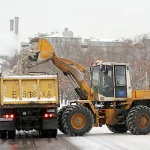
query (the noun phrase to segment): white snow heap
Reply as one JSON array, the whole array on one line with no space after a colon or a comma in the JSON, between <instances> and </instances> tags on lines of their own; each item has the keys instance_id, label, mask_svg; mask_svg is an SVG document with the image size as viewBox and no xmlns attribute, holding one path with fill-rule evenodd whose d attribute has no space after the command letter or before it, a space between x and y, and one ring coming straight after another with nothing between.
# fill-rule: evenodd
<instances>
[{"instance_id":1,"label":"white snow heap","mask_svg":"<svg viewBox=\"0 0 150 150\"><path fill-rule=\"evenodd\" d=\"M29 45L29 47L21 49L20 55L20 59L18 60L17 65L14 66L13 70L13 74L16 75L27 75L28 73L29 67L30 69L28 56L32 56L31 57L35 54L35 51L37 51L37 43L32 43L32 45Z\"/></svg>"}]
</instances>

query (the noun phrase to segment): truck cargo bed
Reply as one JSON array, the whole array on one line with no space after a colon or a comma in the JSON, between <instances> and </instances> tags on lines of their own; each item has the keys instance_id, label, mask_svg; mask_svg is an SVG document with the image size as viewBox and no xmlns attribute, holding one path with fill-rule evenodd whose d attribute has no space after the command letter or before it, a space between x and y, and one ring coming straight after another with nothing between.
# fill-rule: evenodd
<instances>
[{"instance_id":1,"label":"truck cargo bed","mask_svg":"<svg viewBox=\"0 0 150 150\"><path fill-rule=\"evenodd\" d=\"M0 98L0 104L2 105L15 104L13 105L31 104L31 103L38 104L59 104L58 95L58 84L57 75L41 75L39 76L5 76L0 78L1 82L0 83L0 91L1 89Z\"/></svg>"}]
</instances>

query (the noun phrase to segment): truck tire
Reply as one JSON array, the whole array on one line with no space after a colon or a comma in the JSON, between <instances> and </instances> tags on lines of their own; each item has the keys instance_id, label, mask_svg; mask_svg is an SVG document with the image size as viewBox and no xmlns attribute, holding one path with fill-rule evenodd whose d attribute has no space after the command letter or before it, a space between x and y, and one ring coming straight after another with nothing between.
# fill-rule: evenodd
<instances>
[{"instance_id":1,"label":"truck tire","mask_svg":"<svg viewBox=\"0 0 150 150\"><path fill-rule=\"evenodd\" d=\"M63 107L59 110L58 115L58 128L62 133L67 134L67 133L64 128L62 119L64 111L68 108L70 108L74 106L72 105L68 105Z\"/></svg>"},{"instance_id":2,"label":"truck tire","mask_svg":"<svg viewBox=\"0 0 150 150\"><path fill-rule=\"evenodd\" d=\"M138 106L133 107L129 112L127 116L127 125L128 129L132 134L137 135L145 135L150 133L150 108L146 106L140 105L136 105Z\"/></svg>"},{"instance_id":3,"label":"truck tire","mask_svg":"<svg viewBox=\"0 0 150 150\"><path fill-rule=\"evenodd\" d=\"M1 130L1 139L6 139L7 135L7 131L5 130Z\"/></svg>"},{"instance_id":4,"label":"truck tire","mask_svg":"<svg viewBox=\"0 0 150 150\"><path fill-rule=\"evenodd\" d=\"M39 132L40 137L46 138L48 133L48 130L44 129L40 129Z\"/></svg>"},{"instance_id":5,"label":"truck tire","mask_svg":"<svg viewBox=\"0 0 150 150\"><path fill-rule=\"evenodd\" d=\"M40 137L47 138L56 138L57 134L57 129L46 129L42 130L39 130L39 133Z\"/></svg>"},{"instance_id":6,"label":"truck tire","mask_svg":"<svg viewBox=\"0 0 150 150\"><path fill-rule=\"evenodd\" d=\"M16 131L15 130L11 130L9 131L8 132L8 139L15 139L16 133Z\"/></svg>"},{"instance_id":7,"label":"truck tire","mask_svg":"<svg viewBox=\"0 0 150 150\"><path fill-rule=\"evenodd\" d=\"M57 134L57 129L49 129L49 135L48 133L49 138L56 138Z\"/></svg>"},{"instance_id":8,"label":"truck tire","mask_svg":"<svg viewBox=\"0 0 150 150\"><path fill-rule=\"evenodd\" d=\"M68 134L72 136L82 136L87 133L92 129L92 126L94 121L93 116L91 112L88 108L84 107L85 106L73 105L75 106L67 109L66 109L63 115L63 125L67 133Z\"/></svg>"},{"instance_id":9,"label":"truck tire","mask_svg":"<svg viewBox=\"0 0 150 150\"><path fill-rule=\"evenodd\" d=\"M116 133L126 133L128 130L127 126L124 124L117 124L115 125L107 125L108 128L111 132Z\"/></svg>"}]
</instances>

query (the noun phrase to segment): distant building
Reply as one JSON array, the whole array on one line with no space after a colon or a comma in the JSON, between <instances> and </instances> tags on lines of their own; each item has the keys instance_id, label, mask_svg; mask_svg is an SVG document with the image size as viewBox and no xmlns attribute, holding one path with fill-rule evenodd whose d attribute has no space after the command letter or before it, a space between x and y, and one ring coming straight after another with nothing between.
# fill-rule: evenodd
<instances>
[{"instance_id":1,"label":"distant building","mask_svg":"<svg viewBox=\"0 0 150 150\"><path fill-rule=\"evenodd\" d=\"M106 49L104 48L113 47L118 47L123 45L121 44L125 43L123 41L108 39L103 39L105 40L101 39L103 40L99 39L94 39L90 38L92 39L84 39L83 43L82 44L83 49L85 47L91 46L95 46L100 47Z\"/></svg>"},{"instance_id":2,"label":"distant building","mask_svg":"<svg viewBox=\"0 0 150 150\"><path fill-rule=\"evenodd\" d=\"M21 42L21 48L24 48L29 47L29 42Z\"/></svg>"},{"instance_id":3,"label":"distant building","mask_svg":"<svg viewBox=\"0 0 150 150\"><path fill-rule=\"evenodd\" d=\"M55 47L57 47L58 43L59 45L61 44L65 45L63 44L70 45L70 43L79 44L83 43L82 42L82 38L80 37L74 36L73 32L68 30L68 28L64 28L66 29L61 33L57 32L56 33L52 32L51 35L46 36L45 38Z\"/></svg>"},{"instance_id":4,"label":"distant building","mask_svg":"<svg viewBox=\"0 0 150 150\"><path fill-rule=\"evenodd\" d=\"M9 55L0 55L0 59L3 60L8 60L9 59Z\"/></svg>"}]
</instances>

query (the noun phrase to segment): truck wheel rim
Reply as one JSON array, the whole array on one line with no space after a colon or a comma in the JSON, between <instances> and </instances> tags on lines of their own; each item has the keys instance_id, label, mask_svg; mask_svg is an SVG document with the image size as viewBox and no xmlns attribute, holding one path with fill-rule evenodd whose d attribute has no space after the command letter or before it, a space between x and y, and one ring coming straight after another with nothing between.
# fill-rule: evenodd
<instances>
[{"instance_id":1,"label":"truck wheel rim","mask_svg":"<svg viewBox=\"0 0 150 150\"><path fill-rule=\"evenodd\" d=\"M82 129L86 124L86 117L82 114L78 113L78 114L73 115L71 120L71 124L73 128L78 129Z\"/></svg>"},{"instance_id":2,"label":"truck wheel rim","mask_svg":"<svg viewBox=\"0 0 150 150\"><path fill-rule=\"evenodd\" d=\"M137 121L138 121L138 125L142 128L144 128L148 127L148 126L150 122L149 116L145 114L141 114L143 115L138 116Z\"/></svg>"}]
</instances>

